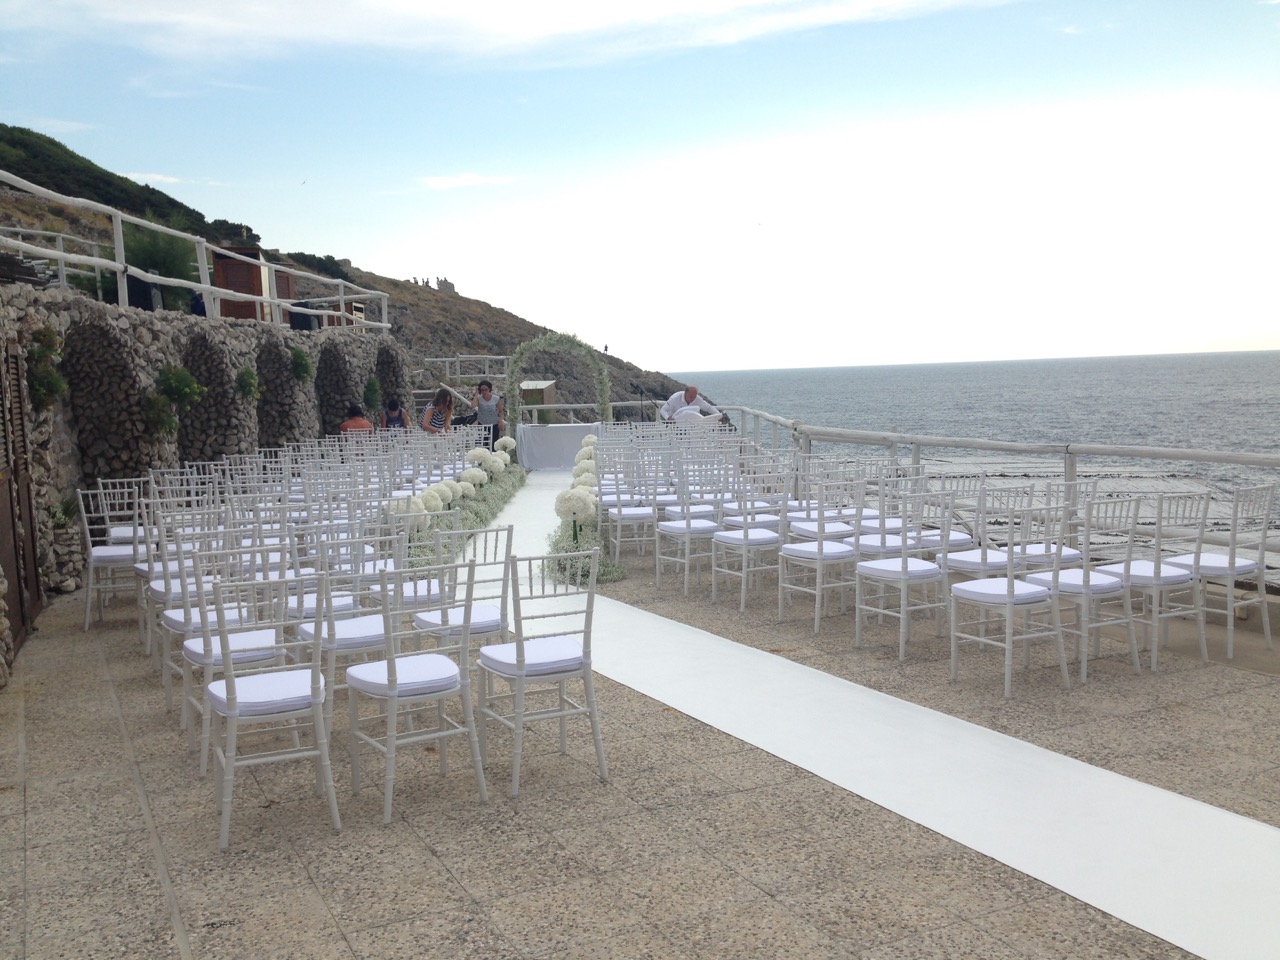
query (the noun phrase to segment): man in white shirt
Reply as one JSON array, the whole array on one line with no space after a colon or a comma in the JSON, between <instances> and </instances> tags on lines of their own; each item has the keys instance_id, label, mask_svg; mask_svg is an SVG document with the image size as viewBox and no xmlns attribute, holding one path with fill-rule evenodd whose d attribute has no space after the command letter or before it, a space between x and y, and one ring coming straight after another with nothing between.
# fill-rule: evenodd
<instances>
[{"instance_id":1,"label":"man in white shirt","mask_svg":"<svg viewBox=\"0 0 1280 960\"><path fill-rule=\"evenodd\" d=\"M660 410L660 417L663 421L672 422L690 415L683 411L692 410L699 416L707 415L722 418L723 416L717 408L699 395L697 386L689 385L683 391L675 393L669 398Z\"/></svg>"}]
</instances>

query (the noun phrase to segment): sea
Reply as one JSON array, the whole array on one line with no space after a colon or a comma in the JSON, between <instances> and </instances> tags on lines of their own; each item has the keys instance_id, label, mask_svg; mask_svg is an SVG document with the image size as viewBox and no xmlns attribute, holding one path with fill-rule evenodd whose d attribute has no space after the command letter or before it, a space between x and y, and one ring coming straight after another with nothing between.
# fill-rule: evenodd
<instances>
[{"instance_id":1,"label":"sea","mask_svg":"<svg viewBox=\"0 0 1280 960\"><path fill-rule=\"evenodd\" d=\"M1185 448L1242 453L1280 454L1280 351L1245 352L979 362L672 373L672 377L698 386L704 397L719 405L749 407L811 424L851 429L1038 443L1085 443ZM1112 459L1103 466L1198 478L1219 489L1280 479L1280 469L1190 462L1158 463ZM924 452L954 461L989 459L992 455L971 455L938 449Z\"/></svg>"}]
</instances>

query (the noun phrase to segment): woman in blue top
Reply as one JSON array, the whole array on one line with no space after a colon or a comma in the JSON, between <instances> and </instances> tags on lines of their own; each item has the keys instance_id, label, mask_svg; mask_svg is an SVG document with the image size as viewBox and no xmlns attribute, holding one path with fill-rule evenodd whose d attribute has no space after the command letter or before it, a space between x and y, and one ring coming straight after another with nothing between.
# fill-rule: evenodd
<instances>
[{"instance_id":1,"label":"woman in blue top","mask_svg":"<svg viewBox=\"0 0 1280 960\"><path fill-rule=\"evenodd\" d=\"M432 434L448 433L451 429L453 414L453 397L451 392L443 387L437 391L431 404L424 411L422 425L423 429Z\"/></svg>"}]
</instances>

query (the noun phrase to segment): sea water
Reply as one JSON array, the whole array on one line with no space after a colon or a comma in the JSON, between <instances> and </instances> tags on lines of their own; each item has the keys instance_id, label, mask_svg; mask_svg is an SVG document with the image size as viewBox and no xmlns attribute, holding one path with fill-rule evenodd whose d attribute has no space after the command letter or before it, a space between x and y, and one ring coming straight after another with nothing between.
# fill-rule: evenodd
<instances>
[{"instance_id":1,"label":"sea water","mask_svg":"<svg viewBox=\"0 0 1280 960\"><path fill-rule=\"evenodd\" d=\"M1280 454L1280 351L1201 354L766 370L672 373L673 377L696 385L712 403L750 407L806 423L851 429L1035 443L1084 443L1184 448L1266 454ZM1154 465L1224 485L1279 480L1280 472L1256 468L1182 462Z\"/></svg>"}]
</instances>

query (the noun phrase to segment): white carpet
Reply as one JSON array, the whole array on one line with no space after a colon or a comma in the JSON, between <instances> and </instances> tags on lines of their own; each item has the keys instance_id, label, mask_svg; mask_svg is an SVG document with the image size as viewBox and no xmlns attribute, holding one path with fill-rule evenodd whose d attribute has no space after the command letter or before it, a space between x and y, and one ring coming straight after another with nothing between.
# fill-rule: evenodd
<instances>
[{"instance_id":1,"label":"white carpet","mask_svg":"<svg viewBox=\"0 0 1280 960\"><path fill-rule=\"evenodd\" d=\"M593 635L596 671L773 754L1191 952L1215 960L1280 957L1280 923L1274 911L1280 885L1280 829L1156 788L623 604L599 598ZM516 525L517 554L545 553L546 535L555 527L554 496L571 482L569 473L536 473L499 521ZM849 732L843 737L817 736L835 729Z\"/></svg>"}]
</instances>

